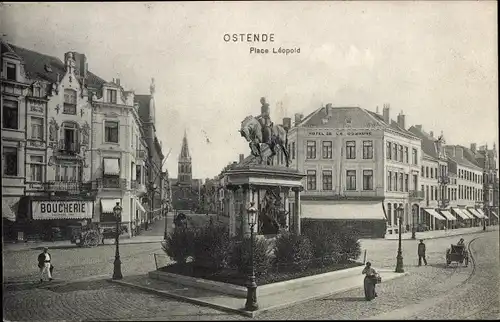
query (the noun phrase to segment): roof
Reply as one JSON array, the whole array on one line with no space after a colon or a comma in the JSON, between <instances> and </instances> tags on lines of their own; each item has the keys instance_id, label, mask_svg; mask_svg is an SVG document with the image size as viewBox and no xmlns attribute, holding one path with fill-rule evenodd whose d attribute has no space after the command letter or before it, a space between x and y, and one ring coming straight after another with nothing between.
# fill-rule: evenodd
<instances>
[{"instance_id":1,"label":"roof","mask_svg":"<svg viewBox=\"0 0 500 322\"><path fill-rule=\"evenodd\" d=\"M437 159L439 157L436 145L435 143L436 139L428 134L422 130L419 129L414 126L412 126L407 130L416 136L421 139L421 147L423 152L432 158L436 158Z\"/></svg>"},{"instance_id":2,"label":"roof","mask_svg":"<svg viewBox=\"0 0 500 322\"><path fill-rule=\"evenodd\" d=\"M449 145L445 147L447 152L448 158L454 161L459 165L466 167L467 167L478 170L482 170L482 168L475 162L471 162L471 161L467 159L470 158L470 154L472 153L468 148L458 145ZM451 153L453 149L457 149L458 148L462 148L464 157L460 157Z\"/></svg>"},{"instance_id":3,"label":"roof","mask_svg":"<svg viewBox=\"0 0 500 322\"><path fill-rule=\"evenodd\" d=\"M181 152L179 156L180 159L190 159L190 155L189 150L187 136L186 132L185 131L184 136L182 142Z\"/></svg>"},{"instance_id":4,"label":"roof","mask_svg":"<svg viewBox=\"0 0 500 322\"><path fill-rule=\"evenodd\" d=\"M149 122L150 112L150 105L151 95L140 95L138 94L134 96L134 103L138 103L139 107L138 112L139 116L143 122Z\"/></svg>"},{"instance_id":5,"label":"roof","mask_svg":"<svg viewBox=\"0 0 500 322\"><path fill-rule=\"evenodd\" d=\"M413 133L408 131L408 130L401 128L394 120L390 120L390 124L386 124L382 116L374 112L368 110L364 110L379 122L387 126L393 130L402 134L408 135L414 137L416 137Z\"/></svg>"},{"instance_id":6,"label":"roof","mask_svg":"<svg viewBox=\"0 0 500 322\"><path fill-rule=\"evenodd\" d=\"M59 74L59 79L63 77L66 74L64 62L58 58L20 47L12 44L7 45L18 55L23 59L25 66L25 71L30 79L44 80L53 83L57 82ZM96 88L100 88L105 82L103 79L89 71L88 70L86 81L87 86Z\"/></svg>"}]
</instances>

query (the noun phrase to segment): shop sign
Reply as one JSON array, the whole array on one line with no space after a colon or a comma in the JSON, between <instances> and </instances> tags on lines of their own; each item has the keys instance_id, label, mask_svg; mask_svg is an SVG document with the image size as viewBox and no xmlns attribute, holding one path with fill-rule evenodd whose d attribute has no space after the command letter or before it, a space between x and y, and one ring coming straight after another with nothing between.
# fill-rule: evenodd
<instances>
[{"instance_id":1,"label":"shop sign","mask_svg":"<svg viewBox=\"0 0 500 322\"><path fill-rule=\"evenodd\" d=\"M308 134L310 136L371 136L372 132L368 130L360 130L358 131L309 131Z\"/></svg>"},{"instance_id":2,"label":"shop sign","mask_svg":"<svg viewBox=\"0 0 500 322\"><path fill-rule=\"evenodd\" d=\"M32 215L34 220L55 219L91 219L93 212L93 201L83 201L79 200L71 201L66 200L62 201L32 201Z\"/></svg>"}]
</instances>

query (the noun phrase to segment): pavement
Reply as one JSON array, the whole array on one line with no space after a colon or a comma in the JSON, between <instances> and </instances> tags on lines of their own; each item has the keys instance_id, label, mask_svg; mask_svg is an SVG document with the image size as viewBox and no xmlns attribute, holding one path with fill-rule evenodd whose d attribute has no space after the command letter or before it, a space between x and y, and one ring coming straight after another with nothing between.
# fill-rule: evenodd
<instances>
[{"instance_id":1,"label":"pavement","mask_svg":"<svg viewBox=\"0 0 500 322\"><path fill-rule=\"evenodd\" d=\"M426 239L445 238L451 236L463 235L470 234L478 233L483 231L483 227L472 227L470 228L463 228L444 230L440 230L421 232L416 232L415 236L417 240L422 239ZM384 239L389 240L398 240L400 235L396 234L386 234ZM406 233L402 233L400 237L404 240L410 240L412 235L411 232ZM487 226L487 231L494 230L499 230L498 224L493 226Z\"/></svg>"},{"instance_id":2,"label":"pavement","mask_svg":"<svg viewBox=\"0 0 500 322\"><path fill-rule=\"evenodd\" d=\"M246 300L241 298L219 292L167 282L149 278L147 275L126 277L122 280L111 281L113 282L187 302L203 305L213 308L231 312L239 313L247 316L254 317L268 311L295 305L295 304L329 296L349 290L362 287L363 280L362 276L352 276L341 278L333 278L327 282L311 284L307 287L296 289L286 290L286 298L280 293L259 296L259 309L252 312L246 311L244 307ZM378 270L384 282L405 276L409 273L397 273L387 270Z\"/></svg>"}]
</instances>

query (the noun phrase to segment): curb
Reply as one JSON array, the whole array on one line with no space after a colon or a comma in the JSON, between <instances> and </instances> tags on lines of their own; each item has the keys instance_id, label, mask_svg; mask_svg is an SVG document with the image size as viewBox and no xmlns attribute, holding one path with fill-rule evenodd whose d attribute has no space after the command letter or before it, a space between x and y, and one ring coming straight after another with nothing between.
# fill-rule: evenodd
<instances>
[{"instance_id":1,"label":"curb","mask_svg":"<svg viewBox=\"0 0 500 322\"><path fill-rule=\"evenodd\" d=\"M409 238L402 238L402 240L414 240L416 241L421 239L428 240L433 239L437 239L451 237L465 235L478 234L482 233L486 233L496 231L498 231L498 229L489 229L491 230L482 231L482 230L474 232L469 232L451 235L443 236L430 237L424 238L426 237L418 237L417 235L415 239ZM388 239L384 238L379 240L388 241L398 241L398 239Z\"/></svg>"},{"instance_id":2,"label":"curb","mask_svg":"<svg viewBox=\"0 0 500 322\"><path fill-rule=\"evenodd\" d=\"M1 250L4 252L19 252L26 251L39 250L37 249L44 246L41 245L32 245L24 247L18 249L8 248L10 247L4 245L3 249ZM159 241L140 241L124 242L120 242L120 246L124 245L133 244L142 244L157 243L161 243L163 240ZM53 248L60 249L62 249L84 248L85 247L80 247L76 245L70 244L72 245L64 245L56 246L52 245ZM100 244L95 247L109 246L113 246L116 244L112 243L114 244L106 244L104 245ZM48 244L49 249L51 248L50 244L49 246Z\"/></svg>"},{"instance_id":3,"label":"curb","mask_svg":"<svg viewBox=\"0 0 500 322\"><path fill-rule=\"evenodd\" d=\"M239 314L253 318L262 313L282 308L289 307L293 305L327 297L340 293L359 288L362 286L357 285L353 285L322 294L309 297L289 303L285 303L272 306L256 310L257 311L247 311L243 309L237 309L220 304L216 304L184 296L171 293L172 292L158 290L150 287L142 286L119 280L108 279L107 281L111 283L115 283L141 290L187 302L215 309ZM409 272L405 272L387 280L390 280L388 281L409 275Z\"/></svg>"}]
</instances>

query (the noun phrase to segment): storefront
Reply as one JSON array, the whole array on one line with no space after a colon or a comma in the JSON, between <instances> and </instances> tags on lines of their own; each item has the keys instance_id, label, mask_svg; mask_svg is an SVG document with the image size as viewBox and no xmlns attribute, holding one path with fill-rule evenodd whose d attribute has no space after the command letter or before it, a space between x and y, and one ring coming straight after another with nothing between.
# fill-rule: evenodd
<instances>
[{"instance_id":1,"label":"storefront","mask_svg":"<svg viewBox=\"0 0 500 322\"><path fill-rule=\"evenodd\" d=\"M29 214L25 226L25 234L33 239L52 241L59 240L70 240L74 230L92 221L94 210L94 200L91 198L81 197L77 200L64 198L50 199L39 197L29 197L30 209Z\"/></svg>"}]
</instances>

